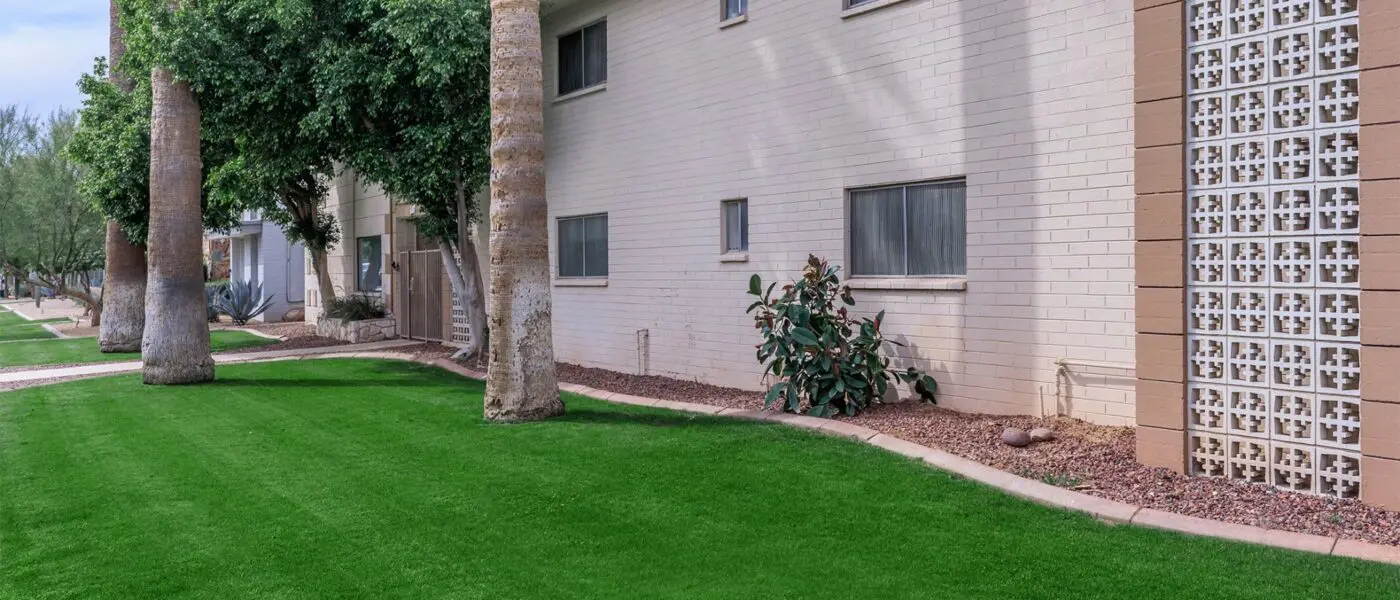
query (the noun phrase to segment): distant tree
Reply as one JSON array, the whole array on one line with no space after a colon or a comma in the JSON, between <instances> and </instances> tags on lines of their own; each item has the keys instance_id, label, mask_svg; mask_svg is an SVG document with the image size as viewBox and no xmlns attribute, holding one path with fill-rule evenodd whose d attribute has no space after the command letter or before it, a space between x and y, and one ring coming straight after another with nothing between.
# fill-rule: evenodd
<instances>
[{"instance_id":1,"label":"distant tree","mask_svg":"<svg viewBox=\"0 0 1400 600\"><path fill-rule=\"evenodd\" d=\"M78 192L79 168L64 152L73 137L77 121L76 113L59 111L40 124L11 107L0 112L0 210L5 224L0 232L3 248L0 252L0 268L11 278L25 281L33 288L46 288L70 297L85 305L95 324L100 325L101 297L94 290L88 274L102 267L104 228L102 216Z\"/></svg>"},{"instance_id":2,"label":"distant tree","mask_svg":"<svg viewBox=\"0 0 1400 600\"><path fill-rule=\"evenodd\" d=\"M487 327L483 279L475 241L470 227L480 217L473 197L486 186L489 175L490 109L488 91L490 59L490 13L486 0L351 0L340 3L339 28L322 38L313 73L319 104L316 129L332 132L344 161L363 177L379 184L396 200L418 206L416 224L420 234L437 242L452 288L467 314L472 338L456 357L474 356L484 349Z\"/></svg>"},{"instance_id":3,"label":"distant tree","mask_svg":"<svg viewBox=\"0 0 1400 600\"><path fill-rule=\"evenodd\" d=\"M24 208L19 201L19 188L17 180L16 164L20 157L32 148L38 131L36 119L16 106L0 106L0 215L8 215L0 221L0 265L9 264L12 256L22 248L21 241L27 227L20 215ZM15 291L15 277L4 271L6 291L12 295Z\"/></svg>"}]
</instances>

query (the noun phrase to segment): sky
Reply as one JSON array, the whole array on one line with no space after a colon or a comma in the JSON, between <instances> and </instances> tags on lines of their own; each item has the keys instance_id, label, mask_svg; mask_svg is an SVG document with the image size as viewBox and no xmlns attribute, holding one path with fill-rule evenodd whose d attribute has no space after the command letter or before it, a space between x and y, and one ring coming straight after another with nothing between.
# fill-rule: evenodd
<instances>
[{"instance_id":1,"label":"sky","mask_svg":"<svg viewBox=\"0 0 1400 600\"><path fill-rule=\"evenodd\" d=\"M91 71L94 58L106 55L108 44L108 0L0 0L0 106L16 104L32 113L43 115L59 108L77 109L81 107L82 95L76 90L76 82L82 73Z\"/></svg>"}]
</instances>

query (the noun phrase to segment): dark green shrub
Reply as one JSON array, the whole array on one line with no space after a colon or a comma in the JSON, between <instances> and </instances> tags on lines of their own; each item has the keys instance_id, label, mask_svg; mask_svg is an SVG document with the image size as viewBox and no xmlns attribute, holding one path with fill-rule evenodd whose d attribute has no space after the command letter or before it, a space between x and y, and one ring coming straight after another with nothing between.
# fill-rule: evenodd
<instances>
[{"instance_id":1,"label":"dark green shrub","mask_svg":"<svg viewBox=\"0 0 1400 600\"><path fill-rule=\"evenodd\" d=\"M757 350L757 359L777 381L770 387L765 400L767 407L780 402L784 411L799 412L805 402L807 415L815 416L854 415L883 397L893 379L911 384L923 400L934 402L937 383L932 377L912 367L902 371L890 369L890 359L883 354L884 343L900 344L883 338L881 329L884 311L873 319L852 317L847 309L855 303L848 286L841 283L838 268L815 256L810 256L801 278L783 287L781 296L772 297L776 282L764 289L762 279L756 274L750 278L748 293L759 298L748 308L763 339Z\"/></svg>"},{"instance_id":2,"label":"dark green shrub","mask_svg":"<svg viewBox=\"0 0 1400 600\"><path fill-rule=\"evenodd\" d=\"M325 313L328 317L349 321L358 321L381 318L388 314L382 302L378 297L362 295L349 295L328 300L326 304Z\"/></svg>"}]
</instances>

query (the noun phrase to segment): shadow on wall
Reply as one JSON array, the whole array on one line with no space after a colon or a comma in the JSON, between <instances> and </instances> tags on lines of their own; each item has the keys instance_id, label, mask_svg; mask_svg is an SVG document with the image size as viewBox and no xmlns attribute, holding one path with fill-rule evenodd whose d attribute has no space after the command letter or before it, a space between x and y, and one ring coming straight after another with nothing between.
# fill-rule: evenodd
<instances>
[{"instance_id":1,"label":"shadow on wall","mask_svg":"<svg viewBox=\"0 0 1400 600\"><path fill-rule=\"evenodd\" d=\"M753 49L770 76L768 104L786 105L791 89L800 89L810 76L785 64L801 65L815 55L843 95L821 109L823 115L840 115L834 122L857 124L851 129L876 133L897 127L898 134L870 135L860 151L886 157L885 171L922 174L917 179L967 176L969 292L857 292L857 309L872 316L881 309L891 309L890 336L905 346L890 346L895 365L925 369L940 382L940 404L983 412L999 407L1033 413L1042 405L1037 379L1053 384L1054 359L1038 348L1044 314L1034 293L1049 288L1036 261L1006 260L1032 248L1039 219L1018 218L1027 227L1005 239L1011 221L993 220L982 215L1040 216L1035 187L1041 176L1033 94L1030 23L1032 0L956 0L938 20L952 28L944 38L956 40L929 78L945 77L952 86L872 74L869 65L905 59L900 44L888 44L883 56L851 58L839 50L847 45L813 35L790 54L777 53L767 39L757 41ZM800 247L784 253L755 253L775 260L757 265L759 271L791 277L810 250L846 267L845 232L829 247ZM784 146L803 143L811 104L776 111L767 135L779 138ZM927 95L948 91L957 115L927 115ZM842 189L887 182L851 175L872 170L842 167ZM846 199L843 190L826 197L820 209L844 217ZM766 148L747 147L750 170L765 174L765 153L773 144ZM991 150L996 156L979 155L985 140L1001 137L1015 140L1015 145ZM820 157L841 158L851 149L838 144L814 152ZM935 2L925 0L906 4L891 10L931 10ZM966 165L962 171L935 172L937 165ZM863 20L882 18L876 13L849 21L855 30ZM1005 329L1007 323L1024 324L1025 330ZM883 144L883 150L869 150L869 141ZM950 122L961 124L960 130L939 126ZM878 30L871 46L879 47Z\"/></svg>"},{"instance_id":2,"label":"shadow on wall","mask_svg":"<svg viewBox=\"0 0 1400 600\"><path fill-rule=\"evenodd\" d=\"M1040 280L1044 272L1037 260L1016 260L1035 251L1034 245L1045 207L1038 204L1037 186L1041 178L1034 91L1030 79L1033 68L1030 45L1031 0L958 0L944 22L956 24L950 37L963 41L936 72L960 75L953 100L962 128L955 142L942 147L960 157L937 162L967 165L965 173L948 173L967 176L967 292L957 292L956 302L942 292L914 293L916 302L927 303L957 324L930 328L943 347L928 352L905 332L892 332L903 347L893 348L902 363L928 370L939 382L940 405L985 413L999 405L1024 412L1039 412L1044 391L1035 384L1041 374L1054 374L1052 361L1039 347L1045 317L1038 294L1050 286ZM925 134L905 144L905 149L921 147L926 154L941 132L932 125L942 120L925 123ZM886 98L909 108L918 105L905 86L885 85ZM997 138L1014 139L1015 144L988 150L981 141ZM1007 328L1007 323L1023 324L1024 329ZM1025 223L1026 229L1018 232L1013 227ZM990 28L996 36L983 36ZM995 152L994 158L978 153ZM1014 213L1017 219L1001 218Z\"/></svg>"}]
</instances>

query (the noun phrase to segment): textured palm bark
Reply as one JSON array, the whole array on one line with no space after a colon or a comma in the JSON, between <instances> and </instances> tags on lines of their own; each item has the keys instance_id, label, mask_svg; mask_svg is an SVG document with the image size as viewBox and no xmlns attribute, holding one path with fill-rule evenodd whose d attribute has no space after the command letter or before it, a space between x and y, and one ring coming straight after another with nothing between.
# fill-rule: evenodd
<instances>
[{"instance_id":1,"label":"textured palm bark","mask_svg":"<svg viewBox=\"0 0 1400 600\"><path fill-rule=\"evenodd\" d=\"M145 300L147 277L146 254L144 248L130 243L116 222L108 222L105 246L106 258L102 292L101 325L99 336L99 349L105 353L126 353L140 351L145 323Z\"/></svg>"},{"instance_id":2,"label":"textured palm bark","mask_svg":"<svg viewBox=\"0 0 1400 600\"><path fill-rule=\"evenodd\" d=\"M491 269L489 362L484 412L486 420L502 422L532 421L562 414L564 409L558 390L552 345L552 312L548 250L547 206L545 196L542 60L539 0L492 0L490 97L491 109Z\"/></svg>"},{"instance_id":3,"label":"textured palm bark","mask_svg":"<svg viewBox=\"0 0 1400 600\"><path fill-rule=\"evenodd\" d=\"M200 244L202 239L200 127L198 106L188 84L175 81L170 71L157 68L152 73L152 99L150 201L146 319L142 348L143 380L149 384L187 384L214 380L214 364L210 351Z\"/></svg>"},{"instance_id":4,"label":"textured palm bark","mask_svg":"<svg viewBox=\"0 0 1400 600\"><path fill-rule=\"evenodd\" d=\"M129 353L141 350L145 318L145 298L147 273L145 249L130 242L125 234L115 222L109 222L106 229L104 279L100 312L94 315L94 321L99 321L99 349L105 353ZM125 53L124 33L119 24L117 2L113 0L109 5L109 46L110 80L124 92L129 93L133 87L130 78L123 75L116 69Z\"/></svg>"}]
</instances>

